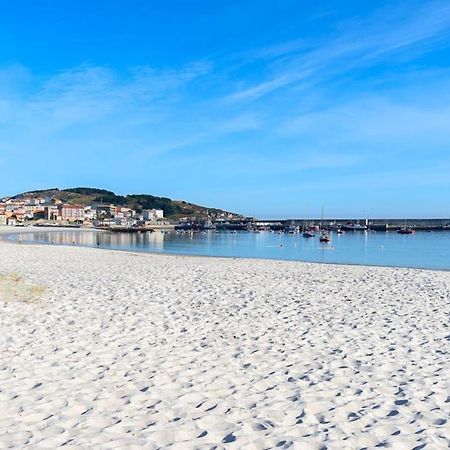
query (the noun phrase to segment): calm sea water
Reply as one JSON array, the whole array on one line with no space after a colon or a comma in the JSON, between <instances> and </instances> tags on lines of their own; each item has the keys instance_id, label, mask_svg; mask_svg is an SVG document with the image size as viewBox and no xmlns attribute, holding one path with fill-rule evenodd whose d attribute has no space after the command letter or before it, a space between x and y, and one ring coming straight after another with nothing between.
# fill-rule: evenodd
<instances>
[{"instance_id":1,"label":"calm sea water","mask_svg":"<svg viewBox=\"0 0 450 450\"><path fill-rule=\"evenodd\" d=\"M60 245L75 245L100 248L146 252L214 256L262 258L281 260L292 260L316 262L358 264L439 269L450 269L450 232L417 232L411 235L401 235L395 232L347 232L341 235L330 233L332 243L320 244L318 237L307 239L300 234L282 234L267 232L254 233L246 232L231 233L227 232L213 232L186 234L154 232L150 233L113 233L93 231L60 231L35 231L9 235L8 239L18 241L40 243Z\"/></svg>"}]
</instances>

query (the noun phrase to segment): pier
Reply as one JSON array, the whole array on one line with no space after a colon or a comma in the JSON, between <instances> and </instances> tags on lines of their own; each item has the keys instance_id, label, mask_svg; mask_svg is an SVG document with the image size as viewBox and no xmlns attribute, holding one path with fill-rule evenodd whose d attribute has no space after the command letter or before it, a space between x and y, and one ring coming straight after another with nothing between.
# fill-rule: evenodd
<instances>
[{"instance_id":1,"label":"pier","mask_svg":"<svg viewBox=\"0 0 450 450\"><path fill-rule=\"evenodd\" d=\"M450 231L450 219L391 219L387 218L379 219L357 219L353 218L327 219L314 218L310 219L252 219L248 218L240 221L234 221L215 223L215 229L222 231L241 231L259 229L264 229L276 231L286 230L293 227L298 227L302 228L305 223L312 227L321 225L329 230L341 228L351 232L356 232L368 230L373 231L396 231L400 228L406 226L410 227L417 231ZM357 224L362 225L361 229L349 230L350 226Z\"/></svg>"}]
</instances>

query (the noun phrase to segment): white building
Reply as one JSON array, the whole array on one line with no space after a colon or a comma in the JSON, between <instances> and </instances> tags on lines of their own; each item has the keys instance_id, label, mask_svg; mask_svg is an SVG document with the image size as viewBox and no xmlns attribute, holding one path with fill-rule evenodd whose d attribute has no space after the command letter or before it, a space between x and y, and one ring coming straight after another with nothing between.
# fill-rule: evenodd
<instances>
[{"instance_id":1,"label":"white building","mask_svg":"<svg viewBox=\"0 0 450 450\"><path fill-rule=\"evenodd\" d=\"M143 219L143 220L148 221L153 221L164 218L164 211L159 209L144 209L142 213Z\"/></svg>"},{"instance_id":2,"label":"white building","mask_svg":"<svg viewBox=\"0 0 450 450\"><path fill-rule=\"evenodd\" d=\"M93 220L97 219L97 210L91 206L86 206L84 209L84 219L87 220Z\"/></svg>"},{"instance_id":3,"label":"white building","mask_svg":"<svg viewBox=\"0 0 450 450\"><path fill-rule=\"evenodd\" d=\"M115 225L125 227L132 227L137 225L137 220L134 219L129 217L117 217L117 216L113 219Z\"/></svg>"}]
</instances>

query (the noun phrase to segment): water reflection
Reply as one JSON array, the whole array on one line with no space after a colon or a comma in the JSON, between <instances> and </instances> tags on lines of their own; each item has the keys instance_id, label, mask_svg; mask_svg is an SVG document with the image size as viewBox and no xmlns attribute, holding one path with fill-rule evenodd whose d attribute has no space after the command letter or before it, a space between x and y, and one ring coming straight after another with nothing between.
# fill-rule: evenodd
<instances>
[{"instance_id":1,"label":"water reflection","mask_svg":"<svg viewBox=\"0 0 450 450\"><path fill-rule=\"evenodd\" d=\"M23 241L61 245L73 245L135 251L234 257L243 257L342 263L383 265L407 267L437 268L450 269L450 232L438 232L434 233L418 232L413 235L400 235L395 232L386 233L350 232L343 234L330 233L332 240L330 244L321 244L318 238L304 239L301 234L281 234L268 232L254 233L245 232L231 233L219 233L211 231L203 233L150 232L126 233L115 233L95 231L85 231L60 230L56 231L40 231L24 232L20 234ZM19 234L9 236L9 239L18 240Z\"/></svg>"}]
</instances>

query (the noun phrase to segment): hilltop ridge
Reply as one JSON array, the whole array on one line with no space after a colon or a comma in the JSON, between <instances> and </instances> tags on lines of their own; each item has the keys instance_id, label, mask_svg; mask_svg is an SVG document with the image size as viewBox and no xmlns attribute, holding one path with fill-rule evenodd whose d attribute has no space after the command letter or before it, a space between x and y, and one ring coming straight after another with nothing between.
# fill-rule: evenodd
<instances>
[{"instance_id":1,"label":"hilltop ridge","mask_svg":"<svg viewBox=\"0 0 450 450\"><path fill-rule=\"evenodd\" d=\"M217 208L211 208L187 202L183 200L175 200L165 197L160 197L147 194L136 194L118 195L111 191L103 189L88 187L76 187L63 189L55 188L29 191L10 197L16 199L38 197L51 197L60 200L66 204L86 206L97 203L109 203L139 211L143 209L163 209L166 217L171 218L177 218L185 216L208 217L217 217L225 215L231 215L239 218L239 214L234 213Z\"/></svg>"}]
</instances>

